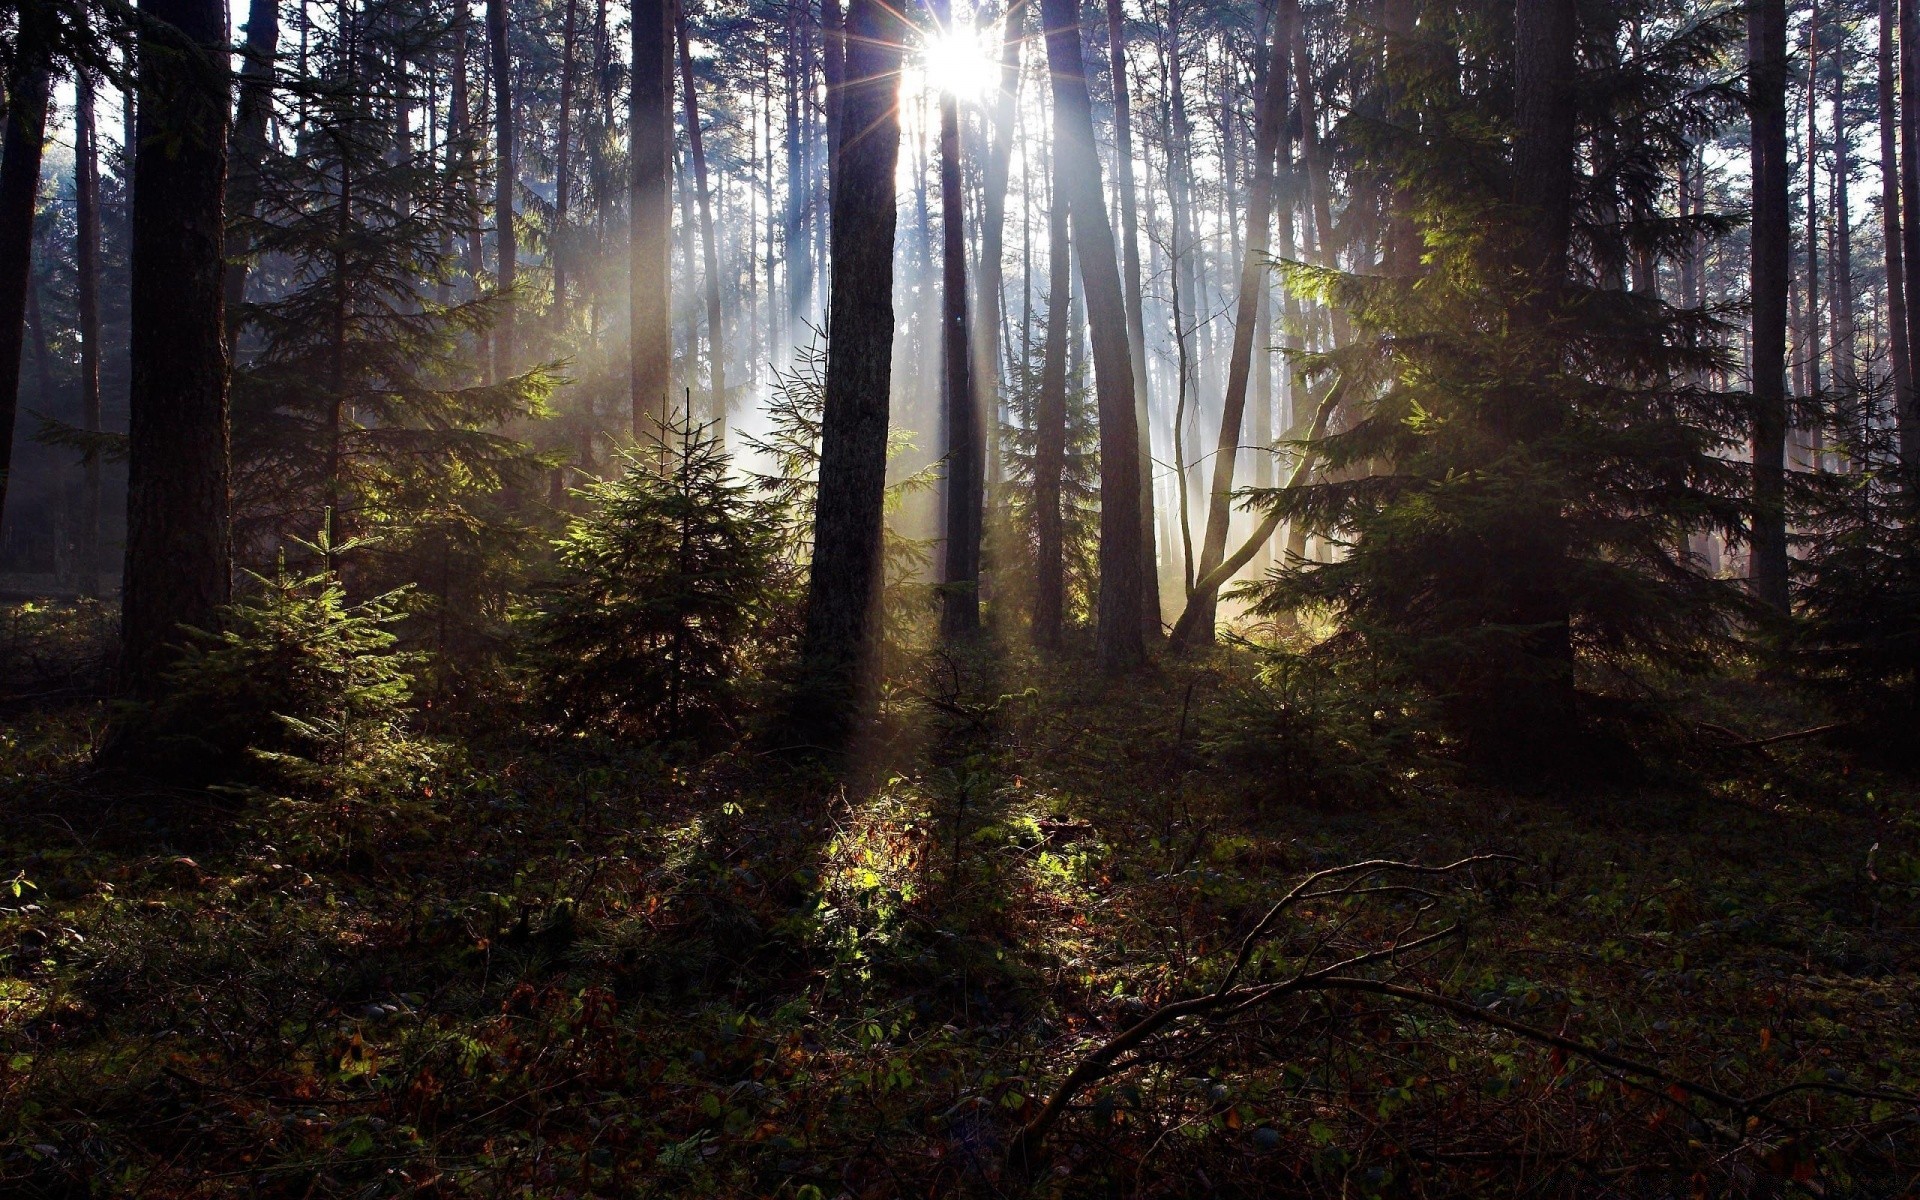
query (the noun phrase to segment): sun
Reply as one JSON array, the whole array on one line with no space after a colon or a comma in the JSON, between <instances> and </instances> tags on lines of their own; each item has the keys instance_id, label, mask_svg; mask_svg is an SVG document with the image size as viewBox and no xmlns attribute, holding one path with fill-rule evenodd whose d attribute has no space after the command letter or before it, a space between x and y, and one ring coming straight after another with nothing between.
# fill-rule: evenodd
<instances>
[{"instance_id":1,"label":"sun","mask_svg":"<svg viewBox=\"0 0 1920 1200\"><path fill-rule=\"evenodd\" d=\"M939 93L950 93L963 103L979 101L989 95L998 85L1000 65L991 47L987 32L974 26L970 20L956 18L945 30L931 30L922 42L921 54L924 72L929 86Z\"/></svg>"}]
</instances>

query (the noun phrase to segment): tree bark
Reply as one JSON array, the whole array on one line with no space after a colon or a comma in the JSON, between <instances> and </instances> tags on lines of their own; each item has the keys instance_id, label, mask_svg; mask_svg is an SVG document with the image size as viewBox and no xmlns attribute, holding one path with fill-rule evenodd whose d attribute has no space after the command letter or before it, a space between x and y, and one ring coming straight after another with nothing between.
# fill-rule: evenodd
<instances>
[{"instance_id":1,"label":"tree bark","mask_svg":"<svg viewBox=\"0 0 1920 1200\"><path fill-rule=\"evenodd\" d=\"M635 0L632 23L633 55L629 120L631 142L629 196L630 230L630 394L633 435L637 445L657 434L664 454L664 431L671 405L672 330L671 285L672 128L667 0Z\"/></svg>"},{"instance_id":2,"label":"tree bark","mask_svg":"<svg viewBox=\"0 0 1920 1200\"><path fill-rule=\"evenodd\" d=\"M123 587L121 689L137 700L161 694L186 626L213 629L230 595L228 373L223 307L224 244L223 197L228 129L227 29L224 5L217 0L146 0L138 50L138 128L131 252L128 528Z\"/></svg>"},{"instance_id":3,"label":"tree bark","mask_svg":"<svg viewBox=\"0 0 1920 1200\"><path fill-rule=\"evenodd\" d=\"M1817 194L1818 152L1817 119L1819 46L1818 31L1819 8L1817 3L1811 5L1808 26L1808 61L1807 65L1805 166L1806 170L1806 319L1805 338L1808 399L1818 400L1822 392L1822 324L1820 304L1820 212Z\"/></svg>"},{"instance_id":4,"label":"tree bark","mask_svg":"<svg viewBox=\"0 0 1920 1200\"><path fill-rule=\"evenodd\" d=\"M1901 462L1910 467L1920 460L1920 413L1915 404L1908 326L1901 213L1901 173L1897 145L1894 36L1895 14L1894 0L1879 0L1877 87L1883 238L1885 249L1885 279L1891 364Z\"/></svg>"},{"instance_id":5,"label":"tree bark","mask_svg":"<svg viewBox=\"0 0 1920 1200\"><path fill-rule=\"evenodd\" d=\"M8 107L4 127L4 146L0 150L0 516L4 515L15 423L17 416L27 297L30 284L32 238L51 78L44 55L32 40L24 39L6 82Z\"/></svg>"},{"instance_id":6,"label":"tree bark","mask_svg":"<svg viewBox=\"0 0 1920 1200\"><path fill-rule=\"evenodd\" d=\"M267 128L271 108L279 29L277 0L251 0L238 101L232 133L226 199L227 233L224 289L229 359L234 356L241 325L241 309L250 267L251 247L243 223L253 218L261 194L261 170L268 147Z\"/></svg>"},{"instance_id":7,"label":"tree bark","mask_svg":"<svg viewBox=\"0 0 1920 1200\"><path fill-rule=\"evenodd\" d=\"M574 69L578 0L567 0L564 21L561 90L558 118L554 221L550 242L553 282L553 324L558 331L566 327L567 267L571 249L568 225L573 177L571 169L574 92Z\"/></svg>"},{"instance_id":8,"label":"tree bark","mask_svg":"<svg viewBox=\"0 0 1920 1200\"><path fill-rule=\"evenodd\" d=\"M1156 641L1163 632L1153 484L1151 394L1147 362L1137 193L1134 175L1131 97L1126 55L1126 32L1122 0L1106 0L1111 80L1114 103L1115 162L1120 204L1121 240L1129 339L1136 391L1135 410L1141 479L1143 633Z\"/></svg>"},{"instance_id":9,"label":"tree bark","mask_svg":"<svg viewBox=\"0 0 1920 1200\"><path fill-rule=\"evenodd\" d=\"M1851 169L1850 138L1846 109L1846 65L1843 44L1835 46L1833 83L1831 97L1833 130L1832 207L1834 224L1831 259L1833 376L1837 388L1851 394L1859 387L1852 259L1849 174Z\"/></svg>"},{"instance_id":10,"label":"tree bark","mask_svg":"<svg viewBox=\"0 0 1920 1200\"><path fill-rule=\"evenodd\" d=\"M487 29L493 81L496 140L495 216L497 255L496 283L504 298L493 334L494 378L504 380L512 374L515 363L515 299L513 295L517 277L517 235L515 227L515 193L517 186L514 104L506 0L487 0Z\"/></svg>"},{"instance_id":11,"label":"tree bark","mask_svg":"<svg viewBox=\"0 0 1920 1200\"><path fill-rule=\"evenodd\" d=\"M1028 0L1012 0L1004 17L999 83L992 115L992 138L985 167L980 238L981 251L976 288L973 380L977 394L976 403L987 434L988 498L997 504L1001 482L1001 457L998 451L1004 356L1003 261L1005 254L1005 218L1019 89L1021 48L1027 22Z\"/></svg>"},{"instance_id":12,"label":"tree bark","mask_svg":"<svg viewBox=\"0 0 1920 1200\"><path fill-rule=\"evenodd\" d=\"M1075 0L1043 0L1043 14L1055 104L1063 107L1068 138L1054 149L1065 169L1072 241L1077 252L1093 338L1093 352L1100 439L1100 536L1097 647L1102 668L1113 671L1135 668L1144 660L1140 474L1132 359L1126 331L1125 303L1112 231L1105 206Z\"/></svg>"},{"instance_id":13,"label":"tree bark","mask_svg":"<svg viewBox=\"0 0 1920 1200\"><path fill-rule=\"evenodd\" d=\"M946 452L946 530L943 579L942 633L949 637L967 634L979 628L979 575L983 512L983 466L980 410L972 383L968 324L963 182L961 174L958 99L949 91L939 97L942 246L942 311L943 397ZM949 0L931 0L934 20L943 31L951 25Z\"/></svg>"},{"instance_id":14,"label":"tree bark","mask_svg":"<svg viewBox=\"0 0 1920 1200\"><path fill-rule=\"evenodd\" d=\"M1747 33L1752 140L1751 333L1753 415L1751 433L1752 488L1750 585L1757 598L1784 614L1789 604L1785 498L1785 445L1787 429L1786 366L1787 295L1790 273L1786 87L1788 74L1785 0L1754 0L1749 12Z\"/></svg>"},{"instance_id":15,"label":"tree bark","mask_svg":"<svg viewBox=\"0 0 1920 1200\"><path fill-rule=\"evenodd\" d=\"M724 442L727 411L721 285L718 252L703 136L701 130L684 3L675 2L674 9L686 124L689 132L689 150L693 165L702 242L708 327L710 435Z\"/></svg>"},{"instance_id":16,"label":"tree bark","mask_svg":"<svg viewBox=\"0 0 1920 1200\"><path fill-rule=\"evenodd\" d=\"M83 68L76 76L76 240L75 253L80 355L81 426L86 433L97 434L101 429L100 357L101 326L98 298L100 245L98 152L94 77ZM100 571L101 463L97 448L89 448L83 459L84 476L79 541L79 586L84 595L100 596Z\"/></svg>"},{"instance_id":17,"label":"tree bark","mask_svg":"<svg viewBox=\"0 0 1920 1200\"><path fill-rule=\"evenodd\" d=\"M1049 214L1049 290L1039 397L1034 417L1036 439L1032 496L1035 513L1036 567L1032 636L1036 646L1057 650L1062 642L1064 612L1063 514L1061 508L1066 433L1067 349L1069 335L1078 337L1078 330L1071 330L1071 264L1068 209L1062 157L1057 152L1052 159L1053 201ZM1054 107L1054 141L1057 146L1068 136L1062 126L1062 108Z\"/></svg>"},{"instance_id":18,"label":"tree bark","mask_svg":"<svg viewBox=\"0 0 1920 1200\"><path fill-rule=\"evenodd\" d=\"M1273 204L1273 166L1286 113L1286 69L1293 33L1287 26L1288 10L1282 9L1274 30L1262 93L1257 105L1253 171L1250 183L1245 251L1242 259L1232 348L1215 459L1208 517L1198 568L1199 576L1207 576L1225 557L1237 460L1241 440L1264 277L1267 267ZM1179 623L1191 630L1189 646L1212 641L1218 591L1192 593L1186 602L1204 609L1196 621Z\"/></svg>"},{"instance_id":19,"label":"tree bark","mask_svg":"<svg viewBox=\"0 0 1920 1200\"><path fill-rule=\"evenodd\" d=\"M883 0L851 0L847 14L846 77L840 98L844 139L832 193L831 250L832 285L819 478L801 677L794 710L794 727L804 740L836 748L843 746L869 708L880 633L886 460L894 321L893 270L899 126L895 89L902 53L902 32L896 12Z\"/></svg>"}]
</instances>

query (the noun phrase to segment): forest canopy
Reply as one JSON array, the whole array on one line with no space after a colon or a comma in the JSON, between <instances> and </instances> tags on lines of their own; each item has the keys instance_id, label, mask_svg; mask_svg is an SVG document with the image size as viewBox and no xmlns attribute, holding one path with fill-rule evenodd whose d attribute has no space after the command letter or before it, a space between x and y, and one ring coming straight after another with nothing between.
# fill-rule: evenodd
<instances>
[{"instance_id":1,"label":"forest canopy","mask_svg":"<svg viewBox=\"0 0 1920 1200\"><path fill-rule=\"evenodd\" d=\"M0 15L0 1192L33 1196L1246 1195L1908 1195L1920 1177L1920 394L1920 305L1920 9L1906 0L259 0L32 0Z\"/></svg>"}]
</instances>

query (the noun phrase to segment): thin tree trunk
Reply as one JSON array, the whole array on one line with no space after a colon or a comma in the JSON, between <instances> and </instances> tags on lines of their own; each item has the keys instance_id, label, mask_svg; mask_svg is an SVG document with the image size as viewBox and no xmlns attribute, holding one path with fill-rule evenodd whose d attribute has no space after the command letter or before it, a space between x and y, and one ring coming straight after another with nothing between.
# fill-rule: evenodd
<instances>
[{"instance_id":1,"label":"thin tree trunk","mask_svg":"<svg viewBox=\"0 0 1920 1200\"><path fill-rule=\"evenodd\" d=\"M565 330L568 280L567 270L571 247L568 226L571 196L572 120L574 97L574 67L578 0L567 0L564 23L560 107L558 119L554 222L550 243L553 279L553 324L556 330Z\"/></svg>"},{"instance_id":2,"label":"thin tree trunk","mask_svg":"<svg viewBox=\"0 0 1920 1200\"><path fill-rule=\"evenodd\" d=\"M4 515L14 429L17 417L26 303L30 281L33 229L51 78L43 57L28 40L16 57L6 82L8 106L4 127L4 145L0 152L0 515Z\"/></svg>"},{"instance_id":3,"label":"thin tree trunk","mask_svg":"<svg viewBox=\"0 0 1920 1200\"><path fill-rule=\"evenodd\" d=\"M128 526L122 609L121 689L135 698L150 699L162 691L186 626L214 629L230 592L227 360L223 308L223 196L228 130L227 25L220 0L146 0L138 56L138 130L131 254Z\"/></svg>"},{"instance_id":4,"label":"thin tree trunk","mask_svg":"<svg viewBox=\"0 0 1920 1200\"><path fill-rule=\"evenodd\" d=\"M1890 353L1901 461L1909 467L1920 461L1920 411L1915 404L1906 297L1901 209L1901 175L1897 144L1894 37L1895 13L1894 0L1880 0L1877 87L1883 238L1885 249L1885 284Z\"/></svg>"},{"instance_id":5,"label":"thin tree trunk","mask_svg":"<svg viewBox=\"0 0 1920 1200\"><path fill-rule=\"evenodd\" d=\"M495 215L497 255L496 283L504 298L493 333L494 371L497 380L504 380L512 374L515 363L515 299L513 295L517 277L517 235L515 227L515 193L517 186L514 99L508 31L507 0L486 0L487 28L492 70L496 132Z\"/></svg>"},{"instance_id":6,"label":"thin tree trunk","mask_svg":"<svg viewBox=\"0 0 1920 1200\"><path fill-rule=\"evenodd\" d=\"M1283 9L1274 30L1264 85L1257 107L1253 174L1250 183L1246 249L1242 260L1232 347L1215 460L1207 524L1197 573L1204 577L1225 557L1231 514L1233 492L1262 293L1261 285L1267 264L1273 204L1273 168L1286 111L1286 65L1293 32L1284 24L1289 14ZM1201 607L1190 622L1184 614L1178 625L1187 629L1184 645L1195 646L1213 640L1217 592L1190 595L1187 607Z\"/></svg>"},{"instance_id":7,"label":"thin tree trunk","mask_svg":"<svg viewBox=\"0 0 1920 1200\"><path fill-rule=\"evenodd\" d=\"M1069 219L1062 157L1056 152L1052 157L1053 201L1049 213L1049 288L1039 398L1034 414L1035 448L1032 496L1035 513L1036 567L1032 636L1036 645L1055 650L1061 645L1064 619L1064 562L1062 498L1066 434L1069 336L1078 337L1078 331L1069 329L1072 310ZM1059 146L1070 134L1062 126L1062 108L1054 106L1054 144Z\"/></svg>"},{"instance_id":8,"label":"thin tree trunk","mask_svg":"<svg viewBox=\"0 0 1920 1200\"><path fill-rule=\"evenodd\" d=\"M1129 670L1144 660L1142 596L1141 484L1131 351L1128 344L1124 296L1112 231L1105 206L1075 0L1044 0L1043 13L1055 104L1065 108L1066 143L1055 148L1065 168L1072 241L1078 256L1091 327L1100 440L1100 525L1098 617L1098 657L1105 670Z\"/></svg>"},{"instance_id":9,"label":"thin tree trunk","mask_svg":"<svg viewBox=\"0 0 1920 1200\"><path fill-rule=\"evenodd\" d=\"M1832 206L1834 224L1830 270L1832 298L1834 382L1843 392L1852 393L1858 386L1856 327L1852 257L1849 183L1850 163L1850 138L1845 107L1846 93L1846 65L1843 44L1835 46L1833 87L1831 96L1833 129Z\"/></svg>"},{"instance_id":10,"label":"thin tree trunk","mask_svg":"<svg viewBox=\"0 0 1920 1200\"><path fill-rule=\"evenodd\" d=\"M1758 599L1784 614L1789 604L1785 500L1785 450L1788 406L1784 388L1786 365L1787 294L1790 280L1786 86L1788 73L1785 0L1754 0L1748 18L1749 103L1751 108L1753 183L1751 246L1752 342L1752 542L1749 578Z\"/></svg>"},{"instance_id":11,"label":"thin tree trunk","mask_svg":"<svg viewBox=\"0 0 1920 1200\"><path fill-rule=\"evenodd\" d=\"M75 253L80 352L81 425L86 434L101 432L102 410L100 385L101 325L98 300L100 245L98 155L94 76L82 68L76 76L76 240ZM101 552L100 541L101 495L101 463L97 447L88 447L83 460L84 475L79 543L80 590L87 596L100 595Z\"/></svg>"},{"instance_id":12,"label":"thin tree trunk","mask_svg":"<svg viewBox=\"0 0 1920 1200\"><path fill-rule=\"evenodd\" d=\"M660 455L665 454L665 429L670 411L672 358L671 253L673 142L669 57L671 44L666 0L635 0L632 24L633 52L630 109L630 395L633 436L638 445L657 432Z\"/></svg>"},{"instance_id":13,"label":"thin tree trunk","mask_svg":"<svg viewBox=\"0 0 1920 1200\"><path fill-rule=\"evenodd\" d=\"M685 117L695 181L702 242L708 329L710 434L724 442L727 410L724 353L722 300L719 260L703 136L701 130L684 4L676 2L674 7Z\"/></svg>"},{"instance_id":14,"label":"thin tree trunk","mask_svg":"<svg viewBox=\"0 0 1920 1200\"><path fill-rule=\"evenodd\" d=\"M1028 0L1012 0L1004 19L999 84L993 110L992 138L985 168L980 237L980 263L976 283L976 332L973 374L978 408L987 433L988 498L997 506L1001 487L999 440L1006 318L1003 306L1006 208L1020 79L1020 53L1026 25Z\"/></svg>"},{"instance_id":15,"label":"thin tree trunk","mask_svg":"<svg viewBox=\"0 0 1920 1200\"><path fill-rule=\"evenodd\" d=\"M902 56L900 21L885 0L851 0L847 14L846 78L840 101L845 139L840 149L831 225L832 285L818 488L801 679L794 709L794 726L801 739L838 748L844 745L869 707L880 632L886 456L894 324L893 270L899 125L895 83Z\"/></svg>"},{"instance_id":16,"label":"thin tree trunk","mask_svg":"<svg viewBox=\"0 0 1920 1200\"><path fill-rule=\"evenodd\" d=\"M1153 485L1151 397L1147 359L1137 197L1135 180L1130 87L1127 66L1123 0L1106 0L1111 81L1114 103L1115 162L1120 204L1121 239L1129 340L1136 392L1135 409L1141 478L1143 625L1146 636L1157 641L1163 631Z\"/></svg>"},{"instance_id":17,"label":"thin tree trunk","mask_svg":"<svg viewBox=\"0 0 1920 1200\"><path fill-rule=\"evenodd\" d=\"M1810 8L1808 27L1808 74L1806 96L1806 114L1807 122L1805 152L1806 182L1806 250L1807 254L1805 332L1808 397L1817 401L1822 392L1822 322L1820 306L1820 211L1817 194L1818 151L1819 147L1817 126L1819 41L1818 36L1819 8L1815 3Z\"/></svg>"},{"instance_id":18,"label":"thin tree trunk","mask_svg":"<svg viewBox=\"0 0 1920 1200\"><path fill-rule=\"evenodd\" d=\"M228 261L224 291L230 360L233 356L241 325L241 305L245 296L251 249L243 224L252 218L261 194L260 171L268 148L267 125L271 110L278 37L278 0L253 0L249 7L241 82L229 156L226 253Z\"/></svg>"},{"instance_id":19,"label":"thin tree trunk","mask_svg":"<svg viewBox=\"0 0 1920 1200\"><path fill-rule=\"evenodd\" d=\"M965 635L979 627L979 575L983 512L983 489L981 415L972 383L967 306L964 198L961 170L958 99L949 91L940 96L940 168L942 228L942 339L946 458L946 533L943 580L942 632L948 636ZM950 0L931 0L934 20L943 31L950 25Z\"/></svg>"}]
</instances>

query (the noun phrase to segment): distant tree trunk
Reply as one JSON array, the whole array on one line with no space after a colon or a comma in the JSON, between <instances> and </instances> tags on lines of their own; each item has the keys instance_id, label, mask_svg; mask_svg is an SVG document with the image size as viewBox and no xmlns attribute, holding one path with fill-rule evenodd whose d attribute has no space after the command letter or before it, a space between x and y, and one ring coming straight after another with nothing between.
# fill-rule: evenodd
<instances>
[{"instance_id":1,"label":"distant tree trunk","mask_svg":"<svg viewBox=\"0 0 1920 1200\"><path fill-rule=\"evenodd\" d=\"M128 526L123 588L121 687L136 699L161 693L186 626L213 629L230 594L227 360L223 310L223 195L228 129L227 24L220 0L145 0L138 55L138 129L131 250Z\"/></svg>"},{"instance_id":2,"label":"distant tree trunk","mask_svg":"<svg viewBox=\"0 0 1920 1200\"><path fill-rule=\"evenodd\" d=\"M722 303L718 251L708 180L707 163L701 129L684 4L676 2L674 8L685 118L689 133L689 149L694 171L702 242L707 316L710 393L709 419L712 423L711 435L725 441L726 401Z\"/></svg>"},{"instance_id":3,"label":"distant tree trunk","mask_svg":"<svg viewBox=\"0 0 1920 1200\"><path fill-rule=\"evenodd\" d=\"M572 120L574 101L574 70L578 0L567 0L564 23L560 104L558 116L554 225L550 238L550 254L553 278L553 323L556 329L565 329L568 279L567 269L571 248L568 226L571 196Z\"/></svg>"},{"instance_id":4,"label":"distant tree trunk","mask_svg":"<svg viewBox=\"0 0 1920 1200\"><path fill-rule=\"evenodd\" d=\"M1901 461L1909 467L1920 461L1920 409L1916 409L1908 328L1900 198L1900 163L1896 144L1897 132L1894 41L1895 0L1879 0L1877 87L1883 238L1885 249L1885 288L1887 301L1890 353Z\"/></svg>"},{"instance_id":5,"label":"distant tree trunk","mask_svg":"<svg viewBox=\"0 0 1920 1200\"><path fill-rule=\"evenodd\" d=\"M517 186L514 98L508 30L507 0L487 0L487 27L493 83L496 136L495 220L497 245L497 286L505 296L493 334L494 370L496 379L503 380L512 375L515 364L515 300L512 294L517 278L517 235L515 227L515 194Z\"/></svg>"},{"instance_id":6,"label":"distant tree trunk","mask_svg":"<svg viewBox=\"0 0 1920 1200\"><path fill-rule=\"evenodd\" d=\"M244 223L252 218L261 195L261 169L268 147L267 128L271 110L278 37L278 0L251 0L238 101L229 154L229 170L226 194L227 233L226 250L227 262L224 289L229 359L234 355L241 325L241 311L249 270L251 248Z\"/></svg>"},{"instance_id":7,"label":"distant tree trunk","mask_svg":"<svg viewBox=\"0 0 1920 1200\"><path fill-rule=\"evenodd\" d=\"M1241 266L1233 340L1216 453L1208 517L1198 570L1200 577L1209 574L1224 559L1231 515L1236 463L1243 430L1256 331L1262 300L1262 284L1267 265L1273 204L1273 167L1286 114L1287 64L1292 38L1284 9L1274 30L1262 93L1257 104L1253 172L1250 183L1245 252ZM1216 591L1190 595L1184 613L1175 628L1177 645L1193 647L1213 640L1217 595Z\"/></svg>"},{"instance_id":8,"label":"distant tree trunk","mask_svg":"<svg viewBox=\"0 0 1920 1200\"><path fill-rule=\"evenodd\" d=\"M671 231L673 134L672 129L667 0L637 0L632 11L633 60L630 118L631 155L630 198L631 404L634 439L641 444L660 427L662 440L669 413L673 348L671 297Z\"/></svg>"},{"instance_id":9,"label":"distant tree trunk","mask_svg":"<svg viewBox=\"0 0 1920 1200\"><path fill-rule=\"evenodd\" d=\"M997 502L1001 478L999 434L1003 368L1003 261L1005 253L1005 219L1020 78L1020 56L1027 20L1028 0L1011 0L1004 20L999 83L992 114L992 138L985 167L980 237L981 253L976 288L973 380L977 394L976 403L987 434L989 498Z\"/></svg>"},{"instance_id":10,"label":"distant tree trunk","mask_svg":"<svg viewBox=\"0 0 1920 1200\"><path fill-rule=\"evenodd\" d=\"M101 429L100 353L101 327L98 298L100 245L98 156L94 77L83 68L76 73L76 136L75 157L76 235L75 253L80 353L81 424L84 431L96 435ZM88 597L100 595L100 570L101 464L97 449L88 449L83 460L84 477L79 540L79 587Z\"/></svg>"},{"instance_id":11,"label":"distant tree trunk","mask_svg":"<svg viewBox=\"0 0 1920 1200\"><path fill-rule=\"evenodd\" d=\"M942 311L943 397L946 439L946 514L942 632L948 636L963 635L979 628L979 575L983 512L983 487L981 417L972 383L967 304L964 196L961 168L958 98L949 91L940 96L940 165L942 228ZM943 31L951 25L949 0L931 0L934 20Z\"/></svg>"},{"instance_id":12,"label":"distant tree trunk","mask_svg":"<svg viewBox=\"0 0 1920 1200\"><path fill-rule=\"evenodd\" d=\"M1142 595L1141 484L1131 349L1128 345L1124 297L1112 231L1105 206L1075 0L1043 0L1043 16L1055 104L1063 107L1068 138L1055 148L1066 174L1072 241L1078 256L1091 329L1100 438L1100 526L1098 616L1098 659L1105 670L1129 670L1144 661Z\"/></svg>"},{"instance_id":13,"label":"distant tree trunk","mask_svg":"<svg viewBox=\"0 0 1920 1200\"><path fill-rule=\"evenodd\" d=\"M1834 225L1831 265L1834 373L1835 385L1849 394L1859 387L1851 237L1849 173L1851 169L1850 140L1846 110L1847 74L1843 43L1835 46L1833 87L1831 96L1833 125L1832 206Z\"/></svg>"},{"instance_id":14,"label":"distant tree trunk","mask_svg":"<svg viewBox=\"0 0 1920 1200\"><path fill-rule=\"evenodd\" d=\"M1036 567L1032 637L1037 646L1056 650L1062 643L1064 608L1063 514L1061 508L1067 417L1067 349L1070 336L1078 338L1078 330L1071 330L1071 266L1067 188L1062 157L1057 152L1052 159L1053 201L1049 214L1049 285L1039 397L1034 415L1035 449L1032 500L1035 509ZM1062 144L1070 134L1062 127L1064 110L1056 105L1053 116L1055 146Z\"/></svg>"},{"instance_id":15,"label":"distant tree trunk","mask_svg":"<svg viewBox=\"0 0 1920 1200\"><path fill-rule=\"evenodd\" d=\"M1787 302L1790 273L1786 87L1788 74L1785 0L1753 0L1748 19L1749 102L1751 113L1752 196L1751 263L1752 327L1752 540L1749 576L1753 593L1762 601L1784 614L1789 604L1785 498L1785 449L1788 405L1785 393Z\"/></svg>"},{"instance_id":16,"label":"distant tree trunk","mask_svg":"<svg viewBox=\"0 0 1920 1200\"><path fill-rule=\"evenodd\" d=\"M458 177L466 208L464 246L470 297L479 295L485 270L480 187L475 153L476 141L470 107L468 64L470 16L463 7L455 21L451 89L449 104L449 133L452 150L450 168ZM490 335L483 330L476 336L475 357L483 377L491 374Z\"/></svg>"},{"instance_id":17,"label":"distant tree trunk","mask_svg":"<svg viewBox=\"0 0 1920 1200\"><path fill-rule=\"evenodd\" d=\"M30 40L25 42L6 81L8 108L5 121L4 146L0 151L0 515L4 515L14 428L18 411L19 385L32 254L32 238L51 77L44 57Z\"/></svg>"},{"instance_id":18,"label":"distant tree trunk","mask_svg":"<svg viewBox=\"0 0 1920 1200\"><path fill-rule=\"evenodd\" d=\"M1806 114L1807 122L1805 150L1806 182L1806 242L1807 262L1805 347L1809 399L1817 399L1822 391L1822 323L1820 307L1820 211L1817 194L1818 153L1819 147L1817 128L1819 43L1818 34L1819 9L1817 3L1810 6L1808 26L1808 72L1806 96Z\"/></svg>"},{"instance_id":19,"label":"distant tree trunk","mask_svg":"<svg viewBox=\"0 0 1920 1200\"><path fill-rule=\"evenodd\" d=\"M1135 410L1141 479L1143 630L1148 638L1157 640L1162 632L1162 602L1160 593L1151 440L1151 401L1147 361L1137 196L1134 176L1131 96L1126 57L1127 40L1122 0L1106 0L1111 81L1114 104L1115 161L1120 204L1121 238L1129 340L1136 393Z\"/></svg>"},{"instance_id":20,"label":"distant tree trunk","mask_svg":"<svg viewBox=\"0 0 1920 1200\"><path fill-rule=\"evenodd\" d=\"M832 194L831 303L816 515L800 685L794 710L794 727L803 739L834 748L843 746L868 708L880 630L886 461L893 336L893 255L896 214L895 182L900 132L896 93L903 33L896 11L883 0L851 0L846 19L846 76L840 99L844 139Z\"/></svg>"},{"instance_id":21,"label":"distant tree trunk","mask_svg":"<svg viewBox=\"0 0 1920 1200\"><path fill-rule=\"evenodd\" d=\"M785 224L788 335L797 346L801 339L800 329L807 317L806 300L813 287L810 238L807 224L809 179L803 123L807 114L802 91L805 61L802 45L803 26L811 19L806 0L786 0L787 15L786 44L783 60L786 89L786 116L787 200Z\"/></svg>"}]
</instances>

